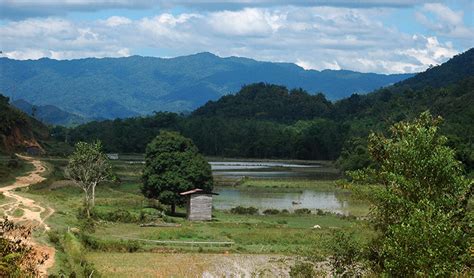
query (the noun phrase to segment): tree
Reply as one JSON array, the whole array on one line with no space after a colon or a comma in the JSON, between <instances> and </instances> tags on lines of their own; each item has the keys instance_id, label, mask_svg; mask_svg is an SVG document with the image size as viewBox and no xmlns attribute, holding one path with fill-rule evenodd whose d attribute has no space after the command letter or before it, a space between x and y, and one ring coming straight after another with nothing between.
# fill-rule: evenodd
<instances>
[{"instance_id":1,"label":"tree","mask_svg":"<svg viewBox=\"0 0 474 278\"><path fill-rule=\"evenodd\" d=\"M145 166L143 173L143 185L141 189L145 197L157 199L164 204L170 205L172 213L175 213L175 207L184 203L184 199L178 193L196 188L200 188L206 191L211 191L213 188L213 180L210 166L198 150L191 140L182 136L178 132L161 131L159 135L148 144L146 149Z\"/></svg>"},{"instance_id":2,"label":"tree","mask_svg":"<svg viewBox=\"0 0 474 278\"><path fill-rule=\"evenodd\" d=\"M93 142L95 143L78 142L75 146L75 151L69 158L69 162L65 171L66 176L73 181L79 187L84 191L84 203L87 216L90 217L90 213L95 204L95 189L98 184L105 181L111 177L112 168L106 155L102 151L102 145L100 141Z\"/></svg>"},{"instance_id":3,"label":"tree","mask_svg":"<svg viewBox=\"0 0 474 278\"><path fill-rule=\"evenodd\" d=\"M468 213L468 201L472 193L473 182L463 176L462 164L456 160L454 150L446 146L447 138L438 135L438 128L442 118L433 118L429 112L424 112L414 121L397 123L391 129L391 137L387 138L381 134L370 134L368 151L375 162L374 168L353 172L352 177L359 182L371 181L381 185L373 194L373 221L379 236L371 245L371 256L377 269L392 276L404 275L409 277L416 276L451 276L462 272L469 257L470 224L472 220Z\"/></svg>"}]
</instances>

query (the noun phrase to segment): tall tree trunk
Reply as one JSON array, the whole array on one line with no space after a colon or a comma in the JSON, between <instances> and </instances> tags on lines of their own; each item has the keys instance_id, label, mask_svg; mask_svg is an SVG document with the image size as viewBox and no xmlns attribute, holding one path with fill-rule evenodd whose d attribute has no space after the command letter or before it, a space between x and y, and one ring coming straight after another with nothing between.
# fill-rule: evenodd
<instances>
[{"instance_id":1,"label":"tall tree trunk","mask_svg":"<svg viewBox=\"0 0 474 278\"><path fill-rule=\"evenodd\" d=\"M84 208L86 212L87 218L90 218L90 197L87 191L88 190L84 190L85 193Z\"/></svg>"},{"instance_id":2,"label":"tall tree trunk","mask_svg":"<svg viewBox=\"0 0 474 278\"><path fill-rule=\"evenodd\" d=\"M92 187L92 191L91 202L91 207L94 207L95 205L95 189L96 185L95 183Z\"/></svg>"}]
</instances>

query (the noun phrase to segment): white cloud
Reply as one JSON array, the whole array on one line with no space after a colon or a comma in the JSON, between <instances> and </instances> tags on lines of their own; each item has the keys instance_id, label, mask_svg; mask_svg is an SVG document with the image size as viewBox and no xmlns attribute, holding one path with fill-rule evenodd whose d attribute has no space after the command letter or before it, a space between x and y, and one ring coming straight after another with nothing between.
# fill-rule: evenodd
<instances>
[{"instance_id":1,"label":"white cloud","mask_svg":"<svg viewBox=\"0 0 474 278\"><path fill-rule=\"evenodd\" d=\"M219 33L231 36L263 36L268 35L278 30L285 18L284 14L277 11L275 12L271 12L260 9L252 8L247 8L239 11L223 11L211 13L207 20L212 29Z\"/></svg>"},{"instance_id":2,"label":"white cloud","mask_svg":"<svg viewBox=\"0 0 474 278\"><path fill-rule=\"evenodd\" d=\"M427 28L433 31L438 35L469 40L474 43L474 29L466 26L464 23L464 10L455 11L444 5L439 3L429 3L424 5L420 12L416 12L416 19ZM429 19L428 15L434 16L434 19ZM473 15L471 10L468 16L472 17Z\"/></svg>"},{"instance_id":3,"label":"white cloud","mask_svg":"<svg viewBox=\"0 0 474 278\"><path fill-rule=\"evenodd\" d=\"M136 19L114 16L103 20L85 21L78 21L55 18L28 19L20 21L11 21L0 27L0 46L5 56L17 59L36 59L42 57L65 59L89 57L118 57L140 54L140 49L145 48L171 56L185 55L198 52L209 51L222 56L241 56L267 61L293 62L307 69L347 69L368 72L414 72L423 70L431 64L439 64L459 52L451 43L445 41L434 35L429 36L406 34L383 24L383 18L391 9L360 9L325 7L301 7L287 6L272 8L247 8L239 10L184 13L178 14L162 13L155 16ZM451 16L447 16L450 22L458 22Z\"/></svg>"},{"instance_id":4,"label":"white cloud","mask_svg":"<svg viewBox=\"0 0 474 278\"><path fill-rule=\"evenodd\" d=\"M129 19L125 17L119 16L112 16L105 20L105 25L109 26L110 27L114 27L126 24L130 24L132 21Z\"/></svg>"}]
</instances>

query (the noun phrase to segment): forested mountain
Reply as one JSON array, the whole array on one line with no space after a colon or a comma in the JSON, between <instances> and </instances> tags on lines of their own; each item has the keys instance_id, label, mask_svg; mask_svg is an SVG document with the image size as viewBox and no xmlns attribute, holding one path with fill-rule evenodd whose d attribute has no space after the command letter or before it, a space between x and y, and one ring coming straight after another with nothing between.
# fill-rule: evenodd
<instances>
[{"instance_id":1,"label":"forested mountain","mask_svg":"<svg viewBox=\"0 0 474 278\"><path fill-rule=\"evenodd\" d=\"M37 106L30 103L22 99L12 101L11 105L19 109L29 115L37 119L46 124L53 125L73 126L75 125L82 124L89 121L88 119L68 112L62 110L55 106L51 105L45 105Z\"/></svg>"},{"instance_id":2,"label":"forested mountain","mask_svg":"<svg viewBox=\"0 0 474 278\"><path fill-rule=\"evenodd\" d=\"M195 110L191 115L196 116L219 117L228 118L241 118L261 120L268 120L286 122L292 122L296 120L307 120L320 117L327 117L331 111L332 107L332 103L321 93L312 96L302 89L295 89L288 91L287 87L261 83L243 87L237 94L224 96L216 101L210 101L203 106Z\"/></svg>"},{"instance_id":3,"label":"forested mountain","mask_svg":"<svg viewBox=\"0 0 474 278\"><path fill-rule=\"evenodd\" d=\"M34 146L40 148L42 148L38 142L39 139L47 139L49 136L49 132L48 128L38 121L30 117L23 112L11 106L8 98L0 94L0 152L4 152L25 151L25 147Z\"/></svg>"},{"instance_id":4,"label":"forested mountain","mask_svg":"<svg viewBox=\"0 0 474 278\"><path fill-rule=\"evenodd\" d=\"M348 96L355 92L364 93L398 82L414 75L411 74L398 74L388 75L356 72L343 70L306 70L294 64L284 63L259 62L251 59L234 57L221 58L210 53L199 54L168 59L135 56L124 58L115 58L67 60L62 61L47 59L22 61L0 58L0 90L16 99L23 99L38 106L53 105L63 110L83 117L120 118L151 114L155 111L191 111L210 100L216 100L226 94L237 92L243 85L258 82L263 82L282 85L291 88L302 88L310 93L324 92L329 100L335 100Z\"/></svg>"},{"instance_id":5,"label":"forested mountain","mask_svg":"<svg viewBox=\"0 0 474 278\"><path fill-rule=\"evenodd\" d=\"M422 73L410 78L396 84L396 87L400 87L407 86L412 89L421 89L429 86L436 88L448 86L474 75L474 48L472 48L467 51L454 57L445 63L439 66L435 66Z\"/></svg>"},{"instance_id":6,"label":"forested mountain","mask_svg":"<svg viewBox=\"0 0 474 278\"><path fill-rule=\"evenodd\" d=\"M441 115L445 120L441 131L448 137L449 143L458 150L458 156L470 170L474 169L474 85L474 75L466 73L466 66L474 69L474 63L471 50L463 54L457 56L447 63L418 75L414 79L364 95L354 94L348 98L333 103L326 100L323 95L311 95L303 90L289 90L281 86L259 83L243 87L236 95L223 97L217 101L212 101L201 107L188 116L184 116L172 113L158 113L153 116L101 122L92 122L73 129L56 128L57 137L64 137L67 132L71 141L101 139L107 150L122 152L143 152L147 143L162 129L176 130L193 139L201 151L207 155L238 157L274 158L323 159L339 159L340 166L344 169L358 168L367 164L366 137L372 131L382 131L395 122L413 118L428 109L435 115ZM450 81L443 87L426 86L419 89L418 80L423 83L430 83L431 78ZM453 59L458 66L453 66ZM445 72L450 76L445 78ZM445 64L449 70L444 69Z\"/></svg>"}]
</instances>

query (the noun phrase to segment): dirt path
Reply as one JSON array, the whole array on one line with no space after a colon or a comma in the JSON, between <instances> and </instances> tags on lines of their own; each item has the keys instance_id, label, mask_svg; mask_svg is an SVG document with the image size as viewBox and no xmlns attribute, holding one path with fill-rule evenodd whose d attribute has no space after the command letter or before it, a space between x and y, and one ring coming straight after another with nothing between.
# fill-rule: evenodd
<instances>
[{"instance_id":1,"label":"dirt path","mask_svg":"<svg viewBox=\"0 0 474 278\"><path fill-rule=\"evenodd\" d=\"M0 192L6 197L13 200L0 206L8 217L15 222L22 222L22 224L27 225L35 229L43 229L44 232L50 230L50 227L44 221L55 212L52 208L45 208L38 204L33 200L16 194L14 190L18 188L27 187L45 180L40 174L44 172L45 168L42 162L33 158L19 155L17 155L18 157L31 163L32 163L35 169L27 174L26 176L18 177L12 185L0 188ZM54 265L55 259L55 249L49 246L43 245L33 241L32 243L38 251L48 254L48 258L39 270L41 276L47 276L47 270ZM15 211L22 211L22 216L15 216Z\"/></svg>"}]
</instances>

